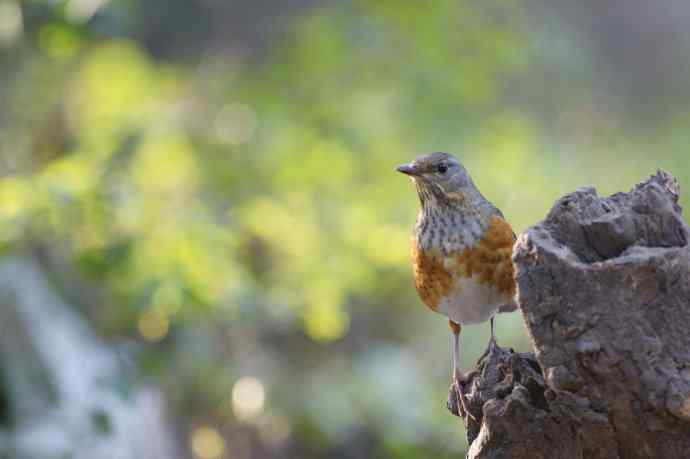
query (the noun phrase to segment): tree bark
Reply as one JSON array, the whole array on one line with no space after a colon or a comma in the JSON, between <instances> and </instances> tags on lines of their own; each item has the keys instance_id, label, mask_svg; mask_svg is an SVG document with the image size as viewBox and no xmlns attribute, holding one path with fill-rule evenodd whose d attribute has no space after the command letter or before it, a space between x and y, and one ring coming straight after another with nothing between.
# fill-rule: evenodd
<instances>
[{"instance_id":1,"label":"tree bark","mask_svg":"<svg viewBox=\"0 0 690 459\"><path fill-rule=\"evenodd\" d=\"M678 205L679 187L672 175L661 171L627 193L619 193L600 199L593 188L583 188L558 200L544 221L530 228L518 238L514 251L519 305L536 354L519 354L499 348L482 359L466 383L469 410L474 418L466 417L470 458L690 458L690 261L689 232ZM456 407L451 399L448 408Z\"/></svg>"}]
</instances>

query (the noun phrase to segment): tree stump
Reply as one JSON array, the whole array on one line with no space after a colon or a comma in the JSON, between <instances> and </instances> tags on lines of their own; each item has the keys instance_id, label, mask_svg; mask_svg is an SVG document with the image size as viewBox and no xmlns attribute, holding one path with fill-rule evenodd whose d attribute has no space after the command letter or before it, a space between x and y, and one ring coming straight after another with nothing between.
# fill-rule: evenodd
<instances>
[{"instance_id":1,"label":"tree stump","mask_svg":"<svg viewBox=\"0 0 690 459\"><path fill-rule=\"evenodd\" d=\"M690 262L689 231L680 214L678 184L670 174L660 171L628 193L619 193L600 199L593 188L582 188L558 200L544 221L530 228L518 238L514 250L519 306L535 348L535 354L519 354L499 348L482 358L466 383L471 418L466 416L470 458L690 458Z\"/></svg>"}]
</instances>

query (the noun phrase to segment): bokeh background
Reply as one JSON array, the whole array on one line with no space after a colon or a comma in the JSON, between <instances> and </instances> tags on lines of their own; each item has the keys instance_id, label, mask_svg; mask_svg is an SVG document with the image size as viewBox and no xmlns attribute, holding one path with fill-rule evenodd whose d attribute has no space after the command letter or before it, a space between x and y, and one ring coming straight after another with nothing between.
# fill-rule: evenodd
<instances>
[{"instance_id":1,"label":"bokeh background","mask_svg":"<svg viewBox=\"0 0 690 459\"><path fill-rule=\"evenodd\" d=\"M205 459L461 457L467 446L461 423L444 409L450 375L450 334L445 319L424 309L413 290L408 237L419 205L411 184L393 168L423 152L450 151L462 158L481 190L494 202L519 232L542 219L556 198L583 185L594 185L602 195L628 189L660 167L671 171L687 191L690 183L690 4L682 0L644 1L439 0L425 5L396 1L236 0L0 0L0 319L0 458L172 457ZM518 312L498 318L499 343L521 350L531 349ZM467 326L462 335L464 367L470 367L486 346L489 325ZM142 450L142 431L159 452ZM127 430L134 419L146 419L141 428Z\"/></svg>"}]
</instances>

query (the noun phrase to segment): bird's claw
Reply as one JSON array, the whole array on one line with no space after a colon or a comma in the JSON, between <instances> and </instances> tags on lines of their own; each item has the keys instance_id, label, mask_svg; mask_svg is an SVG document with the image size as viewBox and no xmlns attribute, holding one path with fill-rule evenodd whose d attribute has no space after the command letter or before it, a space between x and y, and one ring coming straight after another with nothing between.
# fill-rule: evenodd
<instances>
[{"instance_id":1,"label":"bird's claw","mask_svg":"<svg viewBox=\"0 0 690 459\"><path fill-rule=\"evenodd\" d=\"M478 421L472 414L469 410L467 405L468 403L463 389L461 380L458 378L453 378L453 382L452 387L455 393L457 401L465 415L475 421ZM460 414L459 409L457 414Z\"/></svg>"}]
</instances>

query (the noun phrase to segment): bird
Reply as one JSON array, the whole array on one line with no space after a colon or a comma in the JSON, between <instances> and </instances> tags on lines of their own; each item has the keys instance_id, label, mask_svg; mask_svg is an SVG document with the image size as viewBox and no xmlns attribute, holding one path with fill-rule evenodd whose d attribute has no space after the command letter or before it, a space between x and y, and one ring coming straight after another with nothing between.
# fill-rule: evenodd
<instances>
[{"instance_id":1,"label":"bird","mask_svg":"<svg viewBox=\"0 0 690 459\"><path fill-rule=\"evenodd\" d=\"M472 416L467 409L463 383L466 378L460 368L460 335L463 325L476 324L490 320L491 334L486 353L493 351L496 345L493 317L500 312L511 312L517 308L515 270L512 261L512 252L516 235L500 210L481 194L461 161L449 153L436 152L417 157L412 162L398 166L396 170L410 177L414 183L421 205L412 236L412 263L416 289L423 303L430 309L447 317L452 333L452 387L465 413Z\"/></svg>"}]
</instances>

